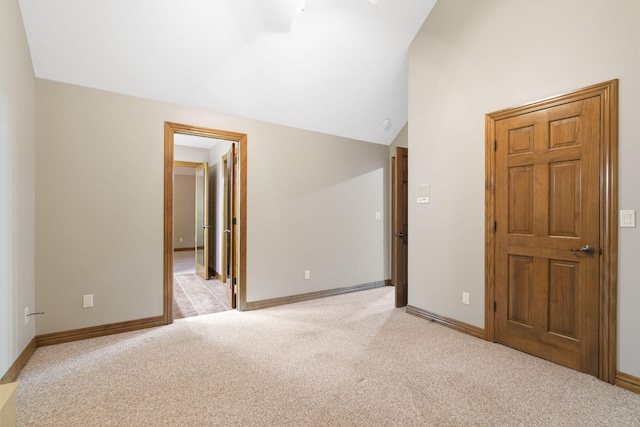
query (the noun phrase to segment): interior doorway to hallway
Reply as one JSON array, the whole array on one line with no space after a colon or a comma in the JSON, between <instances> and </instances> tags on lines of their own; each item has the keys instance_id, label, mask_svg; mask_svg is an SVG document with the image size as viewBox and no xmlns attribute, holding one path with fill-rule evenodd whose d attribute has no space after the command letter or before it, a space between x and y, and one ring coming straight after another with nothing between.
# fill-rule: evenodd
<instances>
[{"instance_id":1,"label":"interior doorway to hallway","mask_svg":"<svg viewBox=\"0 0 640 427\"><path fill-rule=\"evenodd\" d=\"M173 255L173 318L177 319L222 312L232 308L227 295L226 286L220 279L217 266L219 260L220 234L215 232L220 228L217 219L221 206L217 187L221 187L220 178L225 176L219 172L220 153L228 149L232 142L218 139L176 134L174 138L174 189L173 193L174 207L173 214L174 224Z\"/></svg>"},{"instance_id":2,"label":"interior doorway to hallway","mask_svg":"<svg viewBox=\"0 0 640 427\"><path fill-rule=\"evenodd\" d=\"M217 231L221 234L228 234L226 242L229 246L228 252L221 249L217 253L231 253L233 262L226 277L227 281L226 286L234 289L233 296L237 302L237 308L243 310L246 302L245 291L246 245L246 157L247 135L238 133L167 122L165 126L164 207L164 305L163 315L165 323L171 323L174 318L174 289L176 285L174 281L174 233L174 156L175 140L183 135L217 139L229 142L236 148L233 163L235 167L233 175L229 177L233 182L230 202L234 208L233 222L228 233L224 233L220 223ZM218 269L214 269L213 274L217 277L221 277L219 262ZM204 226L211 226L205 221ZM198 249L194 246L196 253Z\"/></svg>"}]
</instances>

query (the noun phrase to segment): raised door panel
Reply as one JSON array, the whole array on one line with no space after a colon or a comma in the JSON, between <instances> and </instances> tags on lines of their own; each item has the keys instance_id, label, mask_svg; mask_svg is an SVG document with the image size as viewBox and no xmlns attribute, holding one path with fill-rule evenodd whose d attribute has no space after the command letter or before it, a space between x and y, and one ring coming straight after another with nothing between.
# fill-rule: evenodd
<instances>
[{"instance_id":1,"label":"raised door panel","mask_svg":"<svg viewBox=\"0 0 640 427\"><path fill-rule=\"evenodd\" d=\"M549 235L557 237L580 237L582 227L581 222L582 217L581 212L581 165L579 160L551 163L549 167Z\"/></svg>"},{"instance_id":2,"label":"raised door panel","mask_svg":"<svg viewBox=\"0 0 640 427\"><path fill-rule=\"evenodd\" d=\"M531 153L534 149L534 130L533 126L527 126L522 128L510 129L508 135L509 155Z\"/></svg>"},{"instance_id":3,"label":"raised door panel","mask_svg":"<svg viewBox=\"0 0 640 427\"><path fill-rule=\"evenodd\" d=\"M514 167L509 169L508 214L509 234L516 234L533 235L534 201L534 169L532 165Z\"/></svg>"},{"instance_id":4,"label":"raised door panel","mask_svg":"<svg viewBox=\"0 0 640 427\"><path fill-rule=\"evenodd\" d=\"M580 266L578 262L572 262L557 260L549 260L549 276L548 332L552 333L565 338L573 340L580 340L579 322L580 282Z\"/></svg>"},{"instance_id":5,"label":"raised door panel","mask_svg":"<svg viewBox=\"0 0 640 427\"><path fill-rule=\"evenodd\" d=\"M533 257L517 256L511 255L509 259L508 301L508 321L512 323L529 327L533 326L532 319L533 287Z\"/></svg>"}]
</instances>

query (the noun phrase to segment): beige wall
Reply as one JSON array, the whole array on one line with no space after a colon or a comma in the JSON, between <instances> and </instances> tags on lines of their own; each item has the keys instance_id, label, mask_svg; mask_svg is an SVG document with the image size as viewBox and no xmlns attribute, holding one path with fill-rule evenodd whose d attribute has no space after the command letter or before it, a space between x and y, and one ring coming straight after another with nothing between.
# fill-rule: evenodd
<instances>
[{"instance_id":1,"label":"beige wall","mask_svg":"<svg viewBox=\"0 0 640 427\"><path fill-rule=\"evenodd\" d=\"M34 238L35 120L35 78L17 0L1 0L0 5L0 376L1 378L35 335L34 318L30 317L29 325L24 325L24 308L29 307L30 313L34 311L34 261Z\"/></svg>"},{"instance_id":2,"label":"beige wall","mask_svg":"<svg viewBox=\"0 0 640 427\"><path fill-rule=\"evenodd\" d=\"M390 148L391 156L395 156L395 148L398 147L408 148L408 123L406 123L400 131L392 143L389 148Z\"/></svg>"},{"instance_id":3,"label":"beige wall","mask_svg":"<svg viewBox=\"0 0 640 427\"><path fill-rule=\"evenodd\" d=\"M287 128L268 139L249 137L248 240L248 279L247 302L276 297L368 283L389 278L387 222L388 200L388 146L344 139ZM304 280L304 270L311 270L311 280ZM375 221L375 212L380 212L383 220Z\"/></svg>"},{"instance_id":4,"label":"beige wall","mask_svg":"<svg viewBox=\"0 0 640 427\"><path fill-rule=\"evenodd\" d=\"M411 189L420 184L431 184L431 203L424 205L410 203L409 304L483 328L484 255L484 114L530 102L615 78L620 78L619 124L620 170L620 209L640 209L640 170L637 166L640 154L640 2L636 0L605 1L601 0L439 0L411 45L409 55L409 177ZM640 316L635 304L640 298L640 262L640 237L638 229L620 229L619 296L619 370L640 377L640 336L637 332ZM471 306L461 304L462 291L471 292Z\"/></svg>"},{"instance_id":5,"label":"beige wall","mask_svg":"<svg viewBox=\"0 0 640 427\"><path fill-rule=\"evenodd\" d=\"M195 175L184 175L174 174L174 248L194 248L195 222ZM182 243L179 239L182 238Z\"/></svg>"},{"instance_id":6,"label":"beige wall","mask_svg":"<svg viewBox=\"0 0 640 427\"><path fill-rule=\"evenodd\" d=\"M162 311L163 211L163 122L169 121L248 134L247 241L247 300L251 301L367 283L388 278L386 240L386 212L388 147L198 110L37 79L36 166L38 173L36 196L38 211L36 218L36 296L39 307L48 314L36 324L40 334L160 315ZM82 294L94 294L94 309L81 309ZM374 221L375 211L383 212L383 221ZM304 281L304 270L312 270L312 279Z\"/></svg>"},{"instance_id":7,"label":"beige wall","mask_svg":"<svg viewBox=\"0 0 640 427\"><path fill-rule=\"evenodd\" d=\"M174 145L174 161L182 161L198 163L203 163L208 162L209 158L209 150L202 148Z\"/></svg>"}]
</instances>

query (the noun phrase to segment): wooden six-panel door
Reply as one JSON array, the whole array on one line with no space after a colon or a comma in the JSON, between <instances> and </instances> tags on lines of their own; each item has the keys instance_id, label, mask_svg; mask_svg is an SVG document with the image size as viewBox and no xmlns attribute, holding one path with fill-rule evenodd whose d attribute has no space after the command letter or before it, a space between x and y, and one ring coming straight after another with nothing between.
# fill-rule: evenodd
<instances>
[{"instance_id":1,"label":"wooden six-panel door","mask_svg":"<svg viewBox=\"0 0 640 427\"><path fill-rule=\"evenodd\" d=\"M499 120L495 124L495 303L495 341L593 375L598 375L600 222L599 159L601 124L600 97L592 97Z\"/></svg>"}]
</instances>

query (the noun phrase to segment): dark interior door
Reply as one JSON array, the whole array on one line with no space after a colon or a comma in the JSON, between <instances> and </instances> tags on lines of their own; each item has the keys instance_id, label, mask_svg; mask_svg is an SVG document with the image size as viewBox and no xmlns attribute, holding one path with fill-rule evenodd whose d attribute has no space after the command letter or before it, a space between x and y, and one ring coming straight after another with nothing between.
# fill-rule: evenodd
<instances>
[{"instance_id":1,"label":"dark interior door","mask_svg":"<svg viewBox=\"0 0 640 427\"><path fill-rule=\"evenodd\" d=\"M408 238L407 234L408 230L408 149L400 147L396 147L396 154L392 162L392 278L392 282L395 287L396 298L395 303L396 307L402 307L407 305L408 301Z\"/></svg>"}]
</instances>

